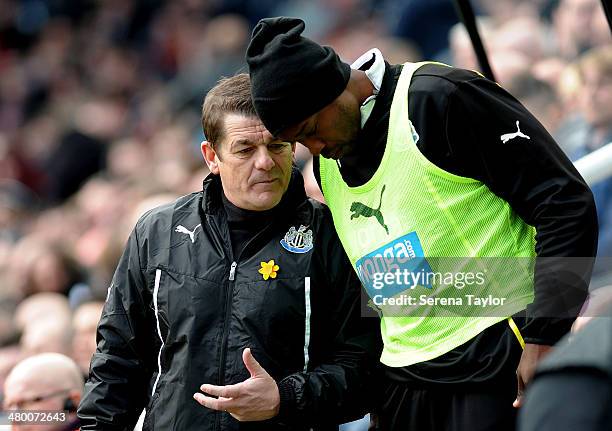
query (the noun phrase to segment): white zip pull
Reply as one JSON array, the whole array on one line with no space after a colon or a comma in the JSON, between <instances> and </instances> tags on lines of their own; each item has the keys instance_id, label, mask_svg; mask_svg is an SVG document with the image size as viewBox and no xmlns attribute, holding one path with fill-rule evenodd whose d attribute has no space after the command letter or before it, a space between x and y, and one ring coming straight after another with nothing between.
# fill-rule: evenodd
<instances>
[{"instance_id":1,"label":"white zip pull","mask_svg":"<svg viewBox=\"0 0 612 431\"><path fill-rule=\"evenodd\" d=\"M235 276L235 272L237 265L237 263L236 262L232 262L230 269L229 280L232 281L234 280Z\"/></svg>"}]
</instances>

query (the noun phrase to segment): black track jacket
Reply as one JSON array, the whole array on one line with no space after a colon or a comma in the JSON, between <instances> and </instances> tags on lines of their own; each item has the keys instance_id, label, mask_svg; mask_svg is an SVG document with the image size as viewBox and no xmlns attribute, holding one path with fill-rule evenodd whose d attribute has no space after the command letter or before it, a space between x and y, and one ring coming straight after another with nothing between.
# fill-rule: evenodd
<instances>
[{"instance_id":1,"label":"black track jacket","mask_svg":"<svg viewBox=\"0 0 612 431\"><path fill-rule=\"evenodd\" d=\"M232 256L228 229L221 201L221 185L218 176L209 176L204 182L203 191L185 196L172 203L150 211L140 219L131 235L112 282L98 329L98 346L90 367L90 375L78 413L83 423L82 429L132 429L142 409L147 408L144 429L175 430L317 430L338 429L331 424L350 420L367 413L365 383L382 350L377 319L360 318L360 284L335 233L330 212L325 206L306 197L301 176L294 171L290 184L271 223L250 241L239 256ZM281 400L280 415L270 421L239 423L227 413L210 410L198 404L192 397L202 383L222 385L238 383L250 377L242 361L242 350L249 346L255 358L278 383ZM281 243L291 226L298 230L301 226L312 232L312 249L302 253L289 252ZM276 278L265 280L259 271L262 262L273 260L279 267Z\"/></svg>"}]
</instances>

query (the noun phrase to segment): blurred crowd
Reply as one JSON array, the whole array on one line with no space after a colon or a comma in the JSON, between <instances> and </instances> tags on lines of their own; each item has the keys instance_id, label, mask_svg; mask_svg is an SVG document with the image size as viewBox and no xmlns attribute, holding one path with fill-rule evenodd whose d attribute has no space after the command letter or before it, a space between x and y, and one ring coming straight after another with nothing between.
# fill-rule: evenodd
<instances>
[{"instance_id":1,"label":"blurred crowd","mask_svg":"<svg viewBox=\"0 0 612 431\"><path fill-rule=\"evenodd\" d=\"M72 358L85 375L95 346L95 328L115 266L128 235L139 216L149 209L199 189L207 171L199 150L202 135L199 110L204 96L220 77L246 70L244 55L252 27L262 16L299 16L307 22L307 36L333 47L349 64L372 46L380 49L388 62L435 60L470 69L479 69L467 32L459 22L451 0L88 0L0 0L0 389L14 365L32 355L53 351ZM612 40L600 0L471 0L478 14L478 24L497 81L535 114L573 161L612 141ZM593 184L600 223L599 255L612 256L612 179ZM308 152L299 146L296 161L305 174L308 193L322 200L312 173Z\"/></svg>"}]
</instances>

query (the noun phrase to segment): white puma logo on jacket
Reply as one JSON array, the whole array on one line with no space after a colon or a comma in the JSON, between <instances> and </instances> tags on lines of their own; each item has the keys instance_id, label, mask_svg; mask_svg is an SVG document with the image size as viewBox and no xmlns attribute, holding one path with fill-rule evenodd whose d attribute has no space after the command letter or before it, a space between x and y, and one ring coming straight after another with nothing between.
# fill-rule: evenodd
<instances>
[{"instance_id":1,"label":"white puma logo on jacket","mask_svg":"<svg viewBox=\"0 0 612 431\"><path fill-rule=\"evenodd\" d=\"M175 232L182 233L189 235L190 238L192 243L196 242L195 241L195 233L198 227L201 227L201 224L199 224L194 227L192 231L188 230L185 226L180 225L175 228Z\"/></svg>"},{"instance_id":2,"label":"white puma logo on jacket","mask_svg":"<svg viewBox=\"0 0 612 431\"><path fill-rule=\"evenodd\" d=\"M508 141L517 137L521 137L530 140L530 137L524 134L520 131L519 123L518 119L516 122L517 132L509 133L504 134L500 136L502 143L507 143Z\"/></svg>"}]
</instances>

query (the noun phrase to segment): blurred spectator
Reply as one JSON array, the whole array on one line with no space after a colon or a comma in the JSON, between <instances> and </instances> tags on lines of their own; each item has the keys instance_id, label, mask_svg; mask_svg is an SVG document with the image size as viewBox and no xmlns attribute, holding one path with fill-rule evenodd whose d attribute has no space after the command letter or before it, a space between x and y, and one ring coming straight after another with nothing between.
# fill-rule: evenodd
<instances>
[{"instance_id":1,"label":"blurred spectator","mask_svg":"<svg viewBox=\"0 0 612 431\"><path fill-rule=\"evenodd\" d=\"M16 243L11 245L11 252L5 263L4 286L5 293L8 293L19 299L25 297L27 291L31 291L32 279L32 269L39 255L42 254L43 248L40 240L31 236L24 236Z\"/></svg>"},{"instance_id":2,"label":"blurred spectator","mask_svg":"<svg viewBox=\"0 0 612 431\"><path fill-rule=\"evenodd\" d=\"M10 288L15 294L23 297L40 292L54 292L69 295L73 287L80 283L86 283L86 276L78 264L64 249L60 244L48 242L28 235L15 246L7 268L7 280Z\"/></svg>"},{"instance_id":3,"label":"blurred spectator","mask_svg":"<svg viewBox=\"0 0 612 431\"><path fill-rule=\"evenodd\" d=\"M510 50L508 51L493 51L490 57L490 64L494 74L496 82L503 86L504 86L513 81L518 76L525 73L529 70L529 58L521 52ZM481 68L477 68L478 71Z\"/></svg>"},{"instance_id":4,"label":"blurred spectator","mask_svg":"<svg viewBox=\"0 0 612 431\"><path fill-rule=\"evenodd\" d=\"M601 317L608 318L612 317L606 312L612 309L612 286L603 286L590 292L589 296L579 316L572 326L572 334L582 330L590 321Z\"/></svg>"},{"instance_id":5,"label":"blurred spectator","mask_svg":"<svg viewBox=\"0 0 612 431\"><path fill-rule=\"evenodd\" d=\"M463 24L456 24L451 29L449 33L450 61L453 66L466 69L474 70L478 70L479 66L477 60L469 35ZM494 33L493 22L489 19L485 17L476 19L478 29L484 46L489 54L491 51L491 47L492 37Z\"/></svg>"},{"instance_id":6,"label":"blurred spectator","mask_svg":"<svg viewBox=\"0 0 612 431\"><path fill-rule=\"evenodd\" d=\"M58 293L46 292L33 295L27 298L20 303L15 313L15 320L17 327L21 332L20 347L24 356L28 356L46 352L52 352L70 355L72 334L71 321L71 311L66 297Z\"/></svg>"},{"instance_id":7,"label":"blurred spectator","mask_svg":"<svg viewBox=\"0 0 612 431\"><path fill-rule=\"evenodd\" d=\"M536 16L538 12L537 1L529 0L477 0L473 2L480 7L486 15L490 16L496 23L503 23L518 17L532 16Z\"/></svg>"},{"instance_id":8,"label":"blurred spectator","mask_svg":"<svg viewBox=\"0 0 612 431\"><path fill-rule=\"evenodd\" d=\"M188 104L194 107L200 107L202 95L212 88L220 77L233 75L244 67L244 54L249 36L249 24L242 16L229 14L216 17L203 26L201 19L195 22L191 31L193 35L185 34L186 42L181 66L176 76L169 85L169 94L171 106L175 109L179 109ZM198 40L200 44L195 44L192 40ZM185 23L180 23L181 27L185 27Z\"/></svg>"},{"instance_id":9,"label":"blurred spectator","mask_svg":"<svg viewBox=\"0 0 612 431\"><path fill-rule=\"evenodd\" d=\"M91 302L80 305L75 311L72 322L73 335L72 344L72 357L80 368L83 375L88 376L91 358L96 349L96 331L104 303L100 302Z\"/></svg>"},{"instance_id":10,"label":"blurred spectator","mask_svg":"<svg viewBox=\"0 0 612 431\"><path fill-rule=\"evenodd\" d=\"M51 202L61 202L76 192L86 179L100 170L104 167L103 162L105 155L105 144L100 140L77 131L72 131L62 138L58 147L50 156L46 163L45 169L49 177L49 184L46 193Z\"/></svg>"},{"instance_id":11,"label":"blurred spectator","mask_svg":"<svg viewBox=\"0 0 612 431\"><path fill-rule=\"evenodd\" d=\"M17 363L23 359L20 347L17 345L13 345L9 346L0 348L0 400L4 400L4 389L5 381L10 372Z\"/></svg>"},{"instance_id":12,"label":"blurred spectator","mask_svg":"<svg viewBox=\"0 0 612 431\"><path fill-rule=\"evenodd\" d=\"M581 81L581 92L579 104L583 115L588 125L590 134L581 151L586 154L612 141L612 45L604 47L597 48L584 54L577 63Z\"/></svg>"},{"instance_id":13,"label":"blurred spectator","mask_svg":"<svg viewBox=\"0 0 612 431\"><path fill-rule=\"evenodd\" d=\"M562 147L570 157L582 144L586 139L587 133L585 121L579 110L579 104L581 96L581 79L576 66L574 63L569 63L561 71L557 80L557 93L560 99L560 105L564 108L565 114L558 129L558 133L561 138Z\"/></svg>"},{"instance_id":14,"label":"blurred spectator","mask_svg":"<svg viewBox=\"0 0 612 431\"><path fill-rule=\"evenodd\" d=\"M151 166L151 157L145 144L134 138L126 138L115 142L109 149L106 164L109 175L119 180L127 182L136 181L143 176L143 170L148 173Z\"/></svg>"},{"instance_id":15,"label":"blurred spectator","mask_svg":"<svg viewBox=\"0 0 612 431\"><path fill-rule=\"evenodd\" d=\"M459 19L453 3L445 0L419 0L399 1L393 0L388 3L388 13L393 35L405 39L414 44L421 53L423 58L432 59L440 58L441 54L448 49L448 33L452 26L458 23Z\"/></svg>"},{"instance_id":16,"label":"blurred spectator","mask_svg":"<svg viewBox=\"0 0 612 431\"><path fill-rule=\"evenodd\" d=\"M536 79L546 82L554 89L558 87L561 74L568 64L565 61L557 57L546 57L537 60L531 67L531 72Z\"/></svg>"},{"instance_id":17,"label":"blurred spectator","mask_svg":"<svg viewBox=\"0 0 612 431\"><path fill-rule=\"evenodd\" d=\"M491 42L492 47L491 52L498 53L512 51L522 54L525 58L531 62L541 58L545 51L544 27L537 16L524 16L507 21L498 26Z\"/></svg>"},{"instance_id":18,"label":"blurred spectator","mask_svg":"<svg viewBox=\"0 0 612 431\"><path fill-rule=\"evenodd\" d=\"M4 386L4 392L5 396L3 405L5 410L27 410L66 411L68 421L48 425L32 424L13 424L12 430L32 430L36 431L49 430L71 430L78 429L78 422L75 414L82 395L83 387L83 379L77 366L71 359L66 356L54 353L45 353L25 359L15 366L6 379Z\"/></svg>"},{"instance_id":19,"label":"blurred spectator","mask_svg":"<svg viewBox=\"0 0 612 431\"><path fill-rule=\"evenodd\" d=\"M610 44L610 34L611 30L601 5L601 0L598 5L590 23L591 39L593 46L601 46Z\"/></svg>"},{"instance_id":20,"label":"blurred spectator","mask_svg":"<svg viewBox=\"0 0 612 431\"><path fill-rule=\"evenodd\" d=\"M38 200L35 194L23 184L13 179L0 179L0 237L12 242L20 237L38 211Z\"/></svg>"},{"instance_id":21,"label":"blurred spectator","mask_svg":"<svg viewBox=\"0 0 612 431\"><path fill-rule=\"evenodd\" d=\"M27 327L42 322L43 325L50 321L54 321L69 322L71 317L71 312L66 297L60 294L48 292L46 293L39 293L31 296L22 301L17 308L15 314L15 320L17 327L20 331L25 332Z\"/></svg>"},{"instance_id":22,"label":"blurred spectator","mask_svg":"<svg viewBox=\"0 0 612 431\"><path fill-rule=\"evenodd\" d=\"M76 284L84 282L84 275L78 265L69 254L58 245L54 244L45 244L39 256L32 266L32 284L27 294L43 292L54 292L68 295Z\"/></svg>"},{"instance_id":23,"label":"blurred spectator","mask_svg":"<svg viewBox=\"0 0 612 431\"><path fill-rule=\"evenodd\" d=\"M510 82L517 76L527 71L529 66L529 55L533 55L533 52L516 49L509 43L507 34L501 35L498 41L499 47L495 50L495 43L496 29L490 19L484 18L477 20L484 46L488 53L489 61L497 82L504 85ZM452 64L457 67L473 70L481 70L467 31L462 24L457 24L450 31L450 50ZM522 22L517 21L517 26L524 25L529 26L529 19Z\"/></svg>"},{"instance_id":24,"label":"blurred spectator","mask_svg":"<svg viewBox=\"0 0 612 431\"><path fill-rule=\"evenodd\" d=\"M587 135L585 139L570 157L575 160L607 144L612 143L612 45L592 49L578 60L578 69L581 80L581 89L579 101L580 110L585 119ZM591 185L597 208L599 223L599 234L598 257L612 257L612 177L595 184ZM595 270L607 272L611 269L598 265Z\"/></svg>"},{"instance_id":25,"label":"blurred spectator","mask_svg":"<svg viewBox=\"0 0 612 431\"><path fill-rule=\"evenodd\" d=\"M600 0L560 0L557 8L553 14L553 24L555 32L556 42L556 47L562 58L569 59L575 58L600 43L606 43L601 37L600 22L603 12ZM609 29L607 42L609 44Z\"/></svg>"},{"instance_id":26,"label":"blurred spectator","mask_svg":"<svg viewBox=\"0 0 612 431\"><path fill-rule=\"evenodd\" d=\"M17 303L17 299L9 295L5 295L0 289L0 347L12 345L18 341L20 334L15 323L15 310Z\"/></svg>"},{"instance_id":27,"label":"blurred spectator","mask_svg":"<svg viewBox=\"0 0 612 431\"><path fill-rule=\"evenodd\" d=\"M29 356L49 352L60 353L66 355L71 355L71 349L72 329L69 323L62 319L55 320L47 319L49 320L28 324L22 335L20 345L24 356Z\"/></svg>"},{"instance_id":28,"label":"blurred spectator","mask_svg":"<svg viewBox=\"0 0 612 431\"><path fill-rule=\"evenodd\" d=\"M553 137L556 137L556 132L563 115L555 89L551 85L544 81L538 79L528 72L517 75L505 88L524 105L542 124Z\"/></svg>"}]
</instances>

